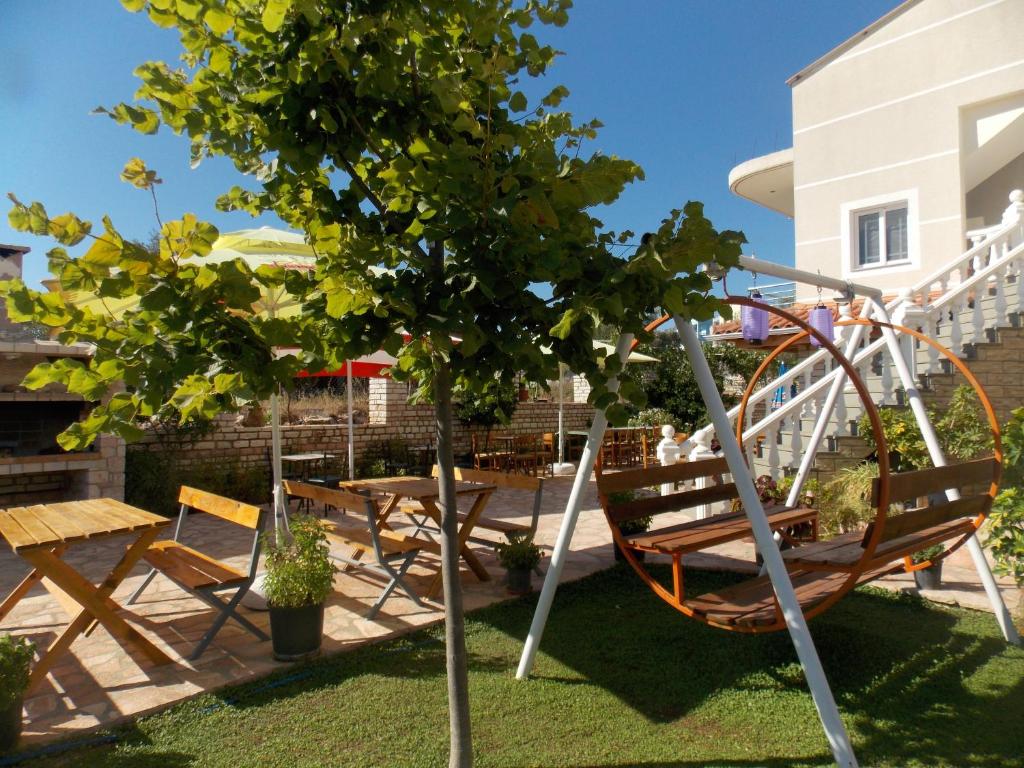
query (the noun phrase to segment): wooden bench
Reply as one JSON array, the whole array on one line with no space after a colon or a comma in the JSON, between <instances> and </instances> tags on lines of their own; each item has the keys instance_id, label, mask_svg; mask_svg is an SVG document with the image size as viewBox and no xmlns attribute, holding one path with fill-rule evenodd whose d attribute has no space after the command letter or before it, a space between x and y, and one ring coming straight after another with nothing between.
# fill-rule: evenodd
<instances>
[{"instance_id":1,"label":"wooden bench","mask_svg":"<svg viewBox=\"0 0 1024 768\"><path fill-rule=\"evenodd\" d=\"M182 486L179 493L180 511L173 539L157 541L150 545L143 557L153 568L127 602L133 605L158 573L162 573L184 589L214 608L218 613L210 628L199 641L189 656L190 660L198 659L228 618L232 618L261 640L269 639L265 633L237 612L236 608L255 580L260 550L260 538L265 522L265 512L256 506L239 502L198 489ZM180 538L189 511L203 512L252 530L253 536L248 567L244 572L181 543ZM223 601L216 593L233 589L234 593L229 600Z\"/></svg>"},{"instance_id":2,"label":"wooden bench","mask_svg":"<svg viewBox=\"0 0 1024 768\"><path fill-rule=\"evenodd\" d=\"M737 486L732 482L712 484L712 479L728 474L730 470L724 457L704 460L603 474L597 480L600 501L618 544L625 550L671 555L673 571L673 594L659 594L678 606L684 602L683 555L700 551L722 544L752 536L751 526L745 512L727 513L657 528L639 533L624 535L618 532L618 525L624 522L738 498ZM814 538L817 532L817 510L805 507L787 507L783 505L769 505L764 508L770 527L788 538L793 538L787 531L805 524L809 525ZM657 486L702 480L708 485L701 488L679 490L666 495L650 496L623 501L612 501L614 494Z\"/></svg>"},{"instance_id":3,"label":"wooden bench","mask_svg":"<svg viewBox=\"0 0 1024 768\"><path fill-rule=\"evenodd\" d=\"M351 566L361 568L387 579L387 583L367 614L366 618L374 618L397 586L418 605L422 605L421 599L405 582L404 578L415 557L425 549L440 554L439 547L423 540L381 528L379 521L380 510L375 499L370 496L287 480L283 484L287 496L324 504L331 507L364 516L364 526L342 525L332 521L323 521L329 540L352 551L350 556L332 554L332 558ZM364 555L372 556L373 560L363 560Z\"/></svg>"},{"instance_id":4,"label":"wooden bench","mask_svg":"<svg viewBox=\"0 0 1024 768\"><path fill-rule=\"evenodd\" d=\"M988 514L994 497L993 484L999 479L1000 465L994 458L990 457L954 465L890 474L890 502L915 504L901 513L889 515L878 535L877 546L865 562L865 552L875 534L876 525L873 521L865 530L840 535L830 540L812 543L782 552L804 614L812 610L845 586L852 574L857 573L856 584L865 584L885 575L902 571L905 567L903 559L931 546L966 536L975 531L978 516ZM705 615L710 622L725 626L757 627L777 623L779 619L770 580L765 576L688 600L689 607ZM881 481L877 478L873 483L872 504L880 502ZM938 501L946 491L956 491L952 500ZM985 493L967 492L978 485L988 486ZM917 499L928 502L917 506Z\"/></svg>"}]
</instances>

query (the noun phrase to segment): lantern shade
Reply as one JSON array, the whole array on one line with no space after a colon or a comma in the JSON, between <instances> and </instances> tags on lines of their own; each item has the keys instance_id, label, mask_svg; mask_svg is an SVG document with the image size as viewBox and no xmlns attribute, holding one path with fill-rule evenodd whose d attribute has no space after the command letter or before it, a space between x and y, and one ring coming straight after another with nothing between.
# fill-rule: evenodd
<instances>
[{"instance_id":1,"label":"lantern shade","mask_svg":"<svg viewBox=\"0 0 1024 768\"><path fill-rule=\"evenodd\" d=\"M767 339L769 326L768 310L762 308L743 305L741 309L741 324L743 340L756 344L761 344ZM764 297L756 290L749 295L752 300L761 301Z\"/></svg>"},{"instance_id":2,"label":"lantern shade","mask_svg":"<svg viewBox=\"0 0 1024 768\"><path fill-rule=\"evenodd\" d=\"M834 321L831 309L821 304L819 304L808 313L808 324L819 332L830 341L834 341ZM813 334L810 338L811 345L815 347L823 346Z\"/></svg>"}]
</instances>

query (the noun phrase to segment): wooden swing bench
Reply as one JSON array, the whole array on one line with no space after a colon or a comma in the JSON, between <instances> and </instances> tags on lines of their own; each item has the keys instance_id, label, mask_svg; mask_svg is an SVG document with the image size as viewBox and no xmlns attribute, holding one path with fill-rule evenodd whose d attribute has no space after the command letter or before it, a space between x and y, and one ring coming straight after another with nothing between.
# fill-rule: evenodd
<instances>
[{"instance_id":1,"label":"wooden swing bench","mask_svg":"<svg viewBox=\"0 0 1024 768\"><path fill-rule=\"evenodd\" d=\"M771 528L796 547L782 552L795 591L805 615L853 587L905 569L905 558L932 545L965 538L974 532L982 516L991 508L995 485L986 488L985 493L968 493L970 488L998 481L999 462L990 457L953 465L889 475L890 499L895 502L908 501L954 489L963 494L958 500L918 506L887 517L877 535L874 551L867 556L872 539L876 537L877 519L864 530L846 533L827 541L817 541L817 511L809 507L764 506ZM625 550L672 555L673 588L671 592L653 579L634 558L630 562L658 595L684 613L720 627L754 632L778 627L781 619L770 578L765 575L689 599L684 594L682 555L751 536L751 528L744 512L725 514L620 537ZM598 482L599 494L614 536L619 522L738 497L734 482L615 504L607 498L616 492L728 473L724 458L600 476ZM789 531L801 523L811 523L813 541L801 544ZM872 505L880 503L881 481L874 480Z\"/></svg>"},{"instance_id":2,"label":"wooden swing bench","mask_svg":"<svg viewBox=\"0 0 1024 768\"><path fill-rule=\"evenodd\" d=\"M978 518L990 510L993 498L990 488L983 493L968 493L971 487L991 483L998 478L999 464L993 457L956 464L889 475L890 500L907 502L953 489L963 493L959 499L935 504L924 504L887 517L878 535L878 542L870 557L866 557L868 546L875 534L877 522L870 523L865 530L846 533L829 540L815 542L784 551L782 555L805 615L837 593L841 594L847 581L855 578L851 588L906 569L906 558L931 546L964 539L976 530ZM774 625L778 622L777 604L767 575L686 601L691 608L705 615L708 621L717 625L754 627ZM881 480L876 478L873 484L872 504L879 504Z\"/></svg>"}]
</instances>

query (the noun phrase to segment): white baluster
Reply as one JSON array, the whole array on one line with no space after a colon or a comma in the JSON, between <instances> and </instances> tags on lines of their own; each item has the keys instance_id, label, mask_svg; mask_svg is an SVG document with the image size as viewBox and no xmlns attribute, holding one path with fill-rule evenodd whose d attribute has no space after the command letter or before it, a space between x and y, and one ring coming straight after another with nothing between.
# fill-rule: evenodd
<instances>
[{"instance_id":1,"label":"white baluster","mask_svg":"<svg viewBox=\"0 0 1024 768\"><path fill-rule=\"evenodd\" d=\"M809 398L803 404L800 409L799 419L813 419L813 412L814 404ZM799 382L799 393L804 391L810 386L811 380L809 371L800 377Z\"/></svg>"},{"instance_id":2,"label":"white baluster","mask_svg":"<svg viewBox=\"0 0 1024 768\"><path fill-rule=\"evenodd\" d=\"M1012 265L1008 264L999 270L993 282L994 294L994 317L993 326L998 328L999 326L1007 324L1007 312L1006 285L1012 272Z\"/></svg>"},{"instance_id":3,"label":"white baluster","mask_svg":"<svg viewBox=\"0 0 1024 768\"><path fill-rule=\"evenodd\" d=\"M1018 259L1015 263L1015 267L1014 272L1017 291L1016 304L1015 311L1020 312L1024 309L1024 259Z\"/></svg>"},{"instance_id":4,"label":"white baluster","mask_svg":"<svg viewBox=\"0 0 1024 768\"><path fill-rule=\"evenodd\" d=\"M961 319L960 304L960 300L956 299L950 303L949 310L952 315L950 326L950 344L951 350L954 354L958 355L962 354L963 334Z\"/></svg>"},{"instance_id":5,"label":"white baluster","mask_svg":"<svg viewBox=\"0 0 1024 768\"><path fill-rule=\"evenodd\" d=\"M976 285L974 292L974 302L970 331L970 341L975 343L985 340L984 331L985 327L984 308L984 300L987 293L987 281L982 281Z\"/></svg>"},{"instance_id":6,"label":"white baluster","mask_svg":"<svg viewBox=\"0 0 1024 768\"><path fill-rule=\"evenodd\" d=\"M772 425L766 430L765 437L768 447L768 453L769 473L772 479L778 479L781 475L781 465L778 441L779 435L778 430L776 425Z\"/></svg>"},{"instance_id":7,"label":"white baluster","mask_svg":"<svg viewBox=\"0 0 1024 768\"><path fill-rule=\"evenodd\" d=\"M799 418L794 418L792 426L790 444L790 450L791 454L789 463L791 467L799 468L803 452L802 435L802 422Z\"/></svg>"},{"instance_id":8,"label":"white baluster","mask_svg":"<svg viewBox=\"0 0 1024 768\"><path fill-rule=\"evenodd\" d=\"M932 373L937 372L938 368L939 353L937 349L931 345L927 345L927 372ZM934 313L928 317L924 331L924 333L933 339L937 339L939 332L939 323Z\"/></svg>"}]
</instances>

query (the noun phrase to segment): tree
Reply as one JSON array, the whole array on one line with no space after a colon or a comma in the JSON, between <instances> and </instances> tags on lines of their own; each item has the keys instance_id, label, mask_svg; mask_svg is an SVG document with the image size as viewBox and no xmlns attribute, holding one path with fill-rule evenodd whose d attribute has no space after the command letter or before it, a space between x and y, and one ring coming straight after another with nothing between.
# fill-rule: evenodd
<instances>
[{"instance_id":1,"label":"tree","mask_svg":"<svg viewBox=\"0 0 1024 768\"><path fill-rule=\"evenodd\" d=\"M722 308L699 264L716 262L725 269L737 262L742 234L715 231L698 202L671 212L628 260L611 252L634 235L607 232L590 209L614 201L626 184L643 176L636 163L582 150L600 125L595 121L578 125L557 107L568 91L559 85L534 104L517 88L520 78L544 75L556 52L526 31L533 23L565 24L569 0L396 0L386 3L304 0L122 0L124 5L180 32L185 70L152 61L139 67L139 103L114 105L106 114L147 134L163 125L190 138L193 162L222 154L261 182L258 192L234 187L219 200L221 208L274 213L309 236L318 264L311 274L201 263L216 231L190 217L163 225L157 258L122 240L111 222L85 255L77 259L56 248L50 259L63 287L139 303L121 319L81 311L58 296L9 286L13 314L65 328L63 338L95 341L98 351L89 364L61 362L36 370L34 382L58 380L96 400L123 379L128 387L65 435L66 444L85 442L101 430L133 436L136 418L174 405L183 413L213 413L268 394L300 368L335 367L344 360L382 348L398 355L396 377L417 381L416 397L434 403L438 450L452 766L472 764L452 448L452 391L481 392L522 372L531 383L556 378L560 361L590 379L593 403L620 424L627 414L604 380L621 369L618 359L596 360L592 343L597 322L642 335L643 318L660 308L703 320ZM50 218L41 205L15 205L11 223L74 245L91 227L72 215ZM254 284L285 289L303 299L301 316L261 319L248 311L257 292ZM150 191L156 177L139 162L126 169L126 179ZM285 342L300 349L298 355L276 360L271 349ZM643 392L628 380L621 385L624 397L642 401Z\"/></svg>"},{"instance_id":2,"label":"tree","mask_svg":"<svg viewBox=\"0 0 1024 768\"><path fill-rule=\"evenodd\" d=\"M676 427L688 432L701 427L709 418L677 331L673 330L656 334L642 350L658 358L659 362L651 365L630 367L627 372L645 391L648 407L667 410L676 418ZM745 350L724 342L724 344L703 344L704 353L718 388L722 392L727 376L737 376L747 383L761 362L765 353ZM728 408L740 398L723 392L723 400Z\"/></svg>"}]
</instances>

